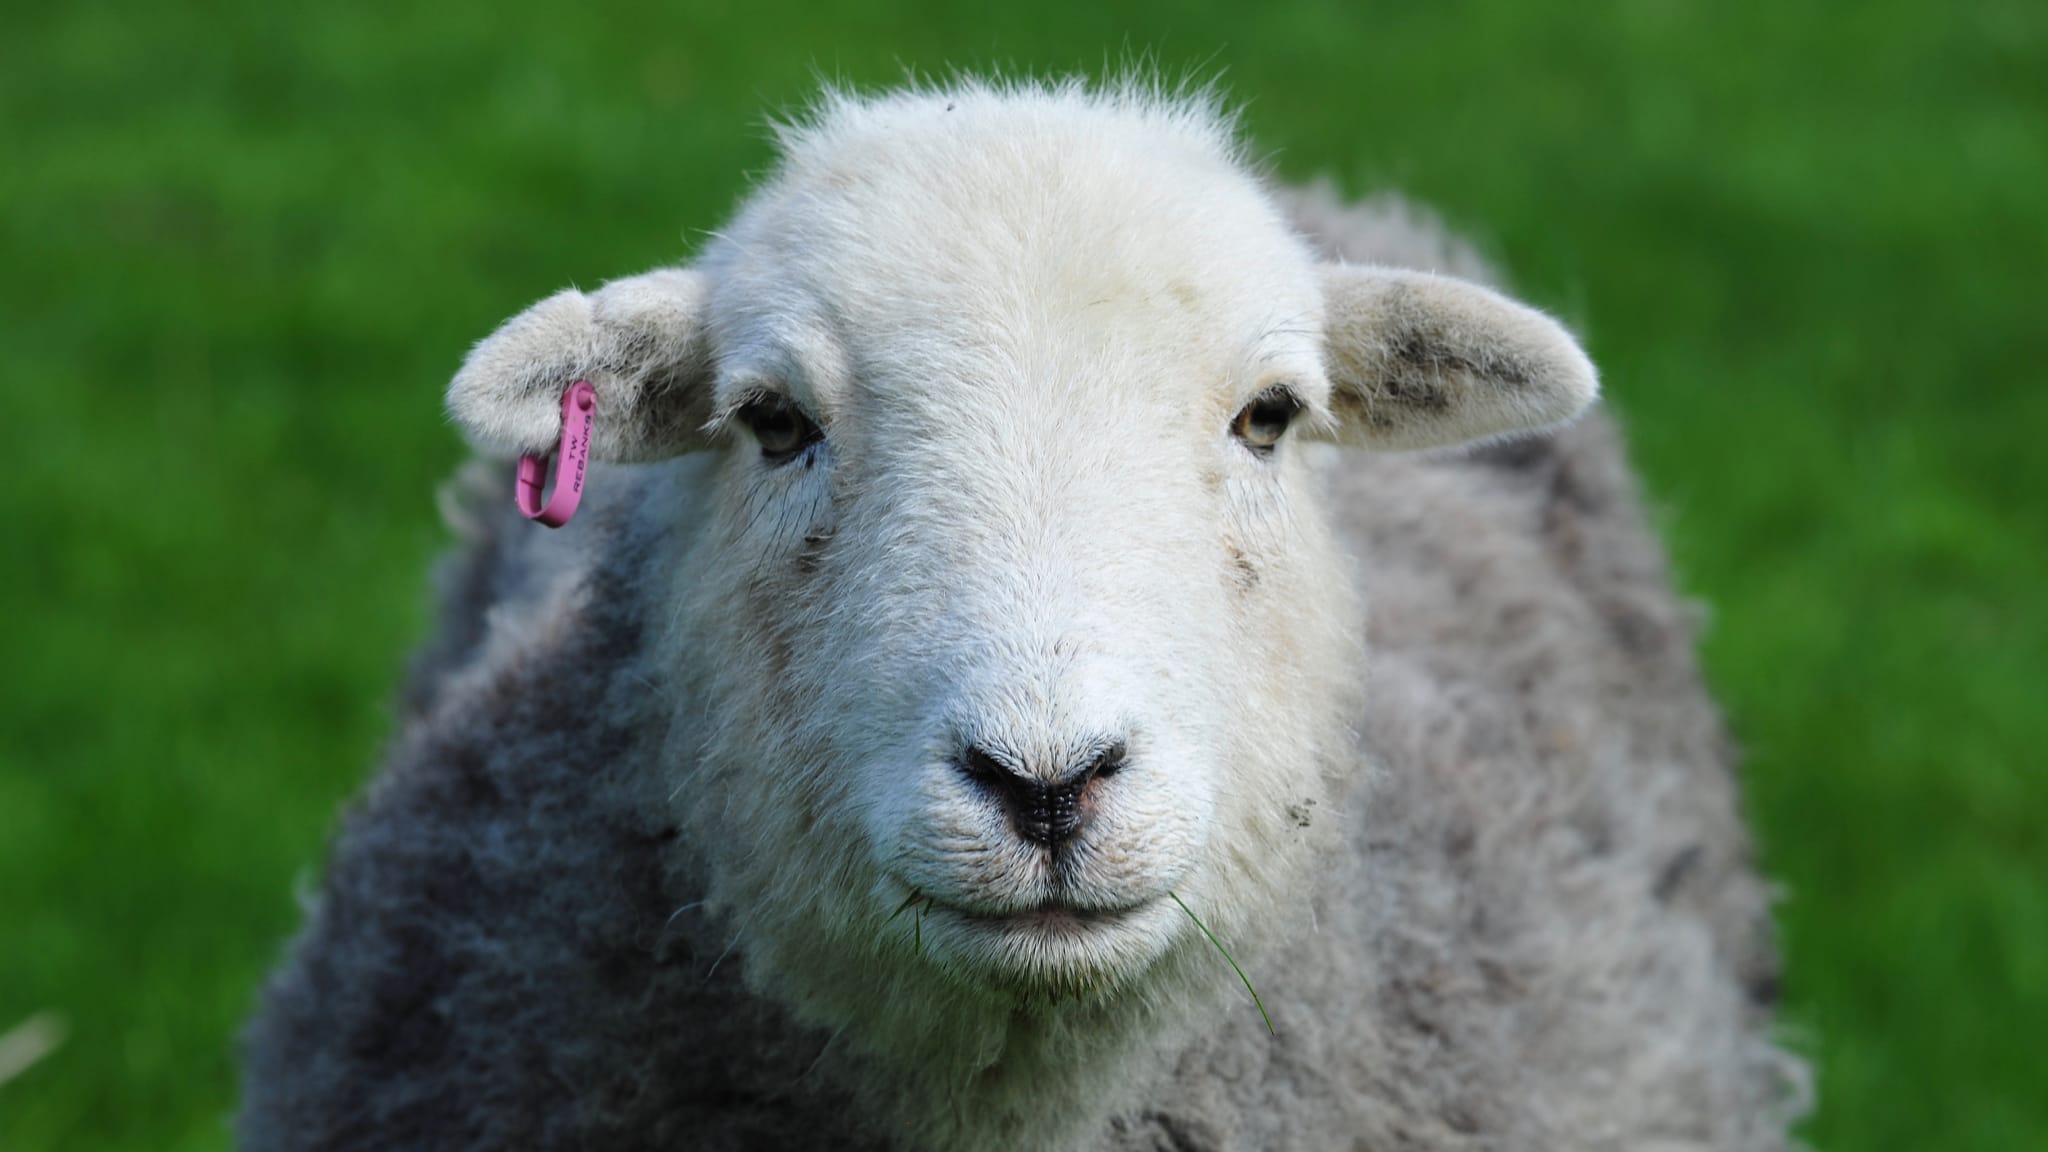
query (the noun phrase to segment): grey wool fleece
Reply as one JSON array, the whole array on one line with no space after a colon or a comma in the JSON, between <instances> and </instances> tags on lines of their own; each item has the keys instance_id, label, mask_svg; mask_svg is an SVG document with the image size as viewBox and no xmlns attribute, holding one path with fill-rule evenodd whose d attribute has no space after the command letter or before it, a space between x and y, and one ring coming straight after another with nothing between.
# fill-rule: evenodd
<instances>
[{"instance_id":1,"label":"grey wool fleece","mask_svg":"<svg viewBox=\"0 0 2048 1152\"><path fill-rule=\"evenodd\" d=\"M1675 598L1609 419L1598 413L1558 435L1447 456L1342 454L1328 496L1372 605L1357 797L1341 810L1297 813L1344 829L1313 900L1314 924L1284 940L1237 949L1273 1017L1270 1035L1246 997L1156 1042L1125 1070L1130 1098L1088 1147L1105 1150L1778 1150L1804 1097L1805 1069L1769 1039L1776 970L1767 903L1739 817L1732 748L1700 680L1691 612ZM863 1099L879 1082L855 1043L798 1026L780 1005L750 993L734 926L698 908L701 863L676 831L657 764L668 712L652 695L665 542L634 511L656 472L687 461L597 473L593 507L564 533L546 534L516 519L502 470L474 465L451 485L450 513L463 543L440 571L439 631L416 660L387 763L341 826L319 895L247 1032L244 1149L882 1149L898 1147ZM1348 207L1313 189L1281 193L1302 229L1330 255L1487 278L1472 251L1397 201Z\"/></svg>"}]
</instances>

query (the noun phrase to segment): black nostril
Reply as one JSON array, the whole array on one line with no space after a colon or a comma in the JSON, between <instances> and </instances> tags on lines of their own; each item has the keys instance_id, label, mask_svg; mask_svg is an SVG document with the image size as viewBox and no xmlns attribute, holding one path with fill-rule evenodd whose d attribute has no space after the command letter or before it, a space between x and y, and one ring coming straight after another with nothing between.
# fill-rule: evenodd
<instances>
[{"instance_id":1,"label":"black nostril","mask_svg":"<svg viewBox=\"0 0 2048 1152\"><path fill-rule=\"evenodd\" d=\"M993 787L1005 787L1021 773L1000 761L979 745L969 745L960 762L960 767L965 774L978 783Z\"/></svg>"},{"instance_id":2,"label":"black nostril","mask_svg":"<svg viewBox=\"0 0 2048 1152\"><path fill-rule=\"evenodd\" d=\"M1120 741L1097 745L1078 770L1063 773L1051 784L1014 758L979 744L969 745L957 763L964 776L1001 800L1017 833L1030 842L1051 846L1073 838L1092 813L1093 799L1087 795L1089 785L1097 778L1113 775L1125 765L1125 747Z\"/></svg>"},{"instance_id":3,"label":"black nostril","mask_svg":"<svg viewBox=\"0 0 2048 1152\"><path fill-rule=\"evenodd\" d=\"M1112 776L1124 767L1128 755L1124 742L1116 741L1105 746L1089 763L1084 770L1084 778L1095 778Z\"/></svg>"}]
</instances>

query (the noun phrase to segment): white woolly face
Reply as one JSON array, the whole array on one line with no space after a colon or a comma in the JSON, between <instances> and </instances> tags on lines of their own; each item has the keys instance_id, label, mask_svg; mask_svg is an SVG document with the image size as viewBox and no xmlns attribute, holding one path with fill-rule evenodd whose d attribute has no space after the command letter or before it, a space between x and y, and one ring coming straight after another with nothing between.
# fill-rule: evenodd
<instances>
[{"instance_id":1,"label":"white woolly face","mask_svg":"<svg viewBox=\"0 0 2048 1152\"><path fill-rule=\"evenodd\" d=\"M711 704L690 806L720 812L722 898L757 945L789 968L890 959L1000 993L1090 994L1128 983L1196 930L1175 896L1223 931L1274 899L1306 842L1301 815L1323 796L1323 770L1340 740L1349 600L1312 497L1299 434L1328 404L1320 362L1322 308L1314 265L1251 180L1210 152L1141 132L1039 149L1027 123L996 135L932 106L924 122L838 146L814 165L800 155L708 257L720 364L715 409L731 436L711 486L717 508L686 577L692 666ZM829 161L851 151L863 166L851 177Z\"/></svg>"},{"instance_id":2,"label":"white woolly face","mask_svg":"<svg viewBox=\"0 0 2048 1152\"><path fill-rule=\"evenodd\" d=\"M677 471L674 661L673 789L689 849L704 853L711 903L730 914L751 973L812 1021L909 1037L941 987L984 1009L1172 1001L1202 939L1189 914L1243 944L1309 894L1305 876L1347 754L1359 619L1318 504L1309 433L1395 450L1442 445L1562 422L1594 397L1593 368L1557 324L1482 287L1417 272L1314 264L1208 112L1141 94L973 88L831 103L814 124L788 132L779 171L691 270L666 269L544 299L478 344L449 389L450 411L478 442L541 451L559 434L562 388L584 378L597 389L593 459L648 459L707 449Z\"/></svg>"}]
</instances>

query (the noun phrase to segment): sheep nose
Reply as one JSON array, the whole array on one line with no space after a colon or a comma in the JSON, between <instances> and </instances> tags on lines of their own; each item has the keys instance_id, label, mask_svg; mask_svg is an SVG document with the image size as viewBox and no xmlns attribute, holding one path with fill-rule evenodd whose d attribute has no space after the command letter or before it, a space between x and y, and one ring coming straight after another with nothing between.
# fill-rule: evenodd
<instances>
[{"instance_id":1,"label":"sheep nose","mask_svg":"<svg viewBox=\"0 0 2048 1152\"><path fill-rule=\"evenodd\" d=\"M997 797L1003 804L1017 833L1026 840L1049 848L1071 839L1085 824L1093 813L1093 798L1087 794L1095 780L1111 776L1123 767L1126 753L1122 741L1105 741L1086 746L1088 750L1053 772L1036 771L1012 757L977 743L968 746L957 763L962 773L979 788Z\"/></svg>"}]
</instances>

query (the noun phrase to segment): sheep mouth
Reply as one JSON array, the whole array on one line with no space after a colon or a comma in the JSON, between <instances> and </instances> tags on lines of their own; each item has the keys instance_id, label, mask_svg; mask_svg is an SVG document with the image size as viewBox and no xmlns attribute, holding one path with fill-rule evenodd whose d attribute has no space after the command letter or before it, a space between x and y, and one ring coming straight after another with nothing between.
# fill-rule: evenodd
<instances>
[{"instance_id":1,"label":"sheep mouth","mask_svg":"<svg viewBox=\"0 0 2048 1152\"><path fill-rule=\"evenodd\" d=\"M1115 905L1083 904L1055 898L1016 908L978 908L948 903L912 889L902 916L904 942L922 956L987 990L999 990L1020 997L1019 1004L1053 1004L1108 995L1129 984L1173 944L1178 911L1165 895L1150 896Z\"/></svg>"},{"instance_id":2,"label":"sheep mouth","mask_svg":"<svg viewBox=\"0 0 2048 1152\"><path fill-rule=\"evenodd\" d=\"M934 939L946 936L976 952L992 947L1006 953L1011 947L1026 947L1042 959L1063 953L1067 947L1089 948L1114 941L1126 941L1148 936L1162 899L1145 899L1114 906L1082 905L1052 898L1026 907L1002 910L980 909L949 903L921 894L913 897L914 908L921 910L921 924L913 931ZM1055 949L1051 954L1038 951L1046 946Z\"/></svg>"},{"instance_id":3,"label":"sheep mouth","mask_svg":"<svg viewBox=\"0 0 2048 1152\"><path fill-rule=\"evenodd\" d=\"M1082 906L1055 900L1049 900L1022 910L994 913L977 911L935 903L934 909L941 908L970 923L1014 931L1020 930L1044 933L1071 934L1121 924L1142 911L1152 902L1144 901L1128 905L1106 908Z\"/></svg>"}]
</instances>

